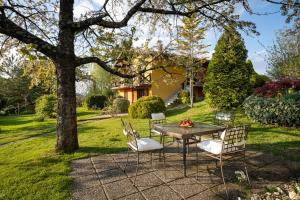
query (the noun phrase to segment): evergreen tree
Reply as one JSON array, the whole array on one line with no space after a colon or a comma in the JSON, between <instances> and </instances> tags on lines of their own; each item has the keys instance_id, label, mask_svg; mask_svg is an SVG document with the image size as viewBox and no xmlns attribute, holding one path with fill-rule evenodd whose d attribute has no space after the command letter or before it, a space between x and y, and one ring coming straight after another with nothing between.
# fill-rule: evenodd
<instances>
[{"instance_id":1,"label":"evergreen tree","mask_svg":"<svg viewBox=\"0 0 300 200\"><path fill-rule=\"evenodd\" d=\"M204 49L209 46L203 44L203 40L205 37L205 31L207 30L207 26L201 26L201 22L203 21L203 17L200 17L196 14L194 14L190 17L183 17L183 25L179 27L178 34L178 38L177 42L179 51L182 56L180 62L181 60L182 65L186 67L187 71L187 77L189 78L190 86L190 106L193 107L193 89L194 85L193 85L195 74L201 66L199 63L196 65L195 57L203 57L203 55L207 53Z\"/></svg>"},{"instance_id":2,"label":"evergreen tree","mask_svg":"<svg viewBox=\"0 0 300 200\"><path fill-rule=\"evenodd\" d=\"M245 47L244 42L239 33L233 28L226 28L226 30L218 41L216 46L215 51L209 64L206 79L204 86L204 91L210 102L212 106L216 107L220 109L226 109L239 106L247 96L249 94L251 87L249 75L249 70L246 64L247 55L247 51Z\"/></svg>"}]
</instances>

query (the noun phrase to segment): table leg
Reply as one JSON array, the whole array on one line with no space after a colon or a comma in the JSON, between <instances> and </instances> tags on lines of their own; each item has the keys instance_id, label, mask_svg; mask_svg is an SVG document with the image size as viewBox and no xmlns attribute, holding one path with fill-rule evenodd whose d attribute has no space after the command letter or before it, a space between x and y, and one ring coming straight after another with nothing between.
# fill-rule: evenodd
<instances>
[{"instance_id":1,"label":"table leg","mask_svg":"<svg viewBox=\"0 0 300 200\"><path fill-rule=\"evenodd\" d=\"M183 169L184 177L186 177L186 139L183 139Z\"/></svg>"}]
</instances>

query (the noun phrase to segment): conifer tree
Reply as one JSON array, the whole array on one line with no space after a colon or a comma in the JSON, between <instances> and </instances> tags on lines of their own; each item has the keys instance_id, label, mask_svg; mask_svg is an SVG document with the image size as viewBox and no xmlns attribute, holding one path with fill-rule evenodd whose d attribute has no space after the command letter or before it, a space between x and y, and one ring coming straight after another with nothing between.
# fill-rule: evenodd
<instances>
[{"instance_id":1,"label":"conifer tree","mask_svg":"<svg viewBox=\"0 0 300 200\"><path fill-rule=\"evenodd\" d=\"M209 64L205 82L204 89L206 96L209 100L210 104L214 107L221 109L228 109L232 107L236 107L240 105L250 92L251 87L249 75L249 71L246 63L247 55L247 51L245 47L244 41L239 33L233 28L227 27L220 39L219 39L215 48L215 51Z\"/></svg>"}]
</instances>

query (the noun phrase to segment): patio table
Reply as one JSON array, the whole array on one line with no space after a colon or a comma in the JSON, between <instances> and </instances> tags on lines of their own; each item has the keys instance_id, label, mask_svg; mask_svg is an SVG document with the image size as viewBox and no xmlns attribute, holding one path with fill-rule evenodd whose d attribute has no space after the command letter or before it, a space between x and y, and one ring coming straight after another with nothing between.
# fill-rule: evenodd
<instances>
[{"instance_id":1,"label":"patio table","mask_svg":"<svg viewBox=\"0 0 300 200\"><path fill-rule=\"evenodd\" d=\"M187 151L186 146L189 144L193 144L197 142L200 142L195 140L195 136L200 136L214 133L225 130L225 127L221 126L207 124L196 122L193 127L181 127L176 123L159 124L155 124L153 128L158 131L165 135L166 135L180 139L183 141L183 172L185 177L186 175L186 155ZM188 141L192 139L192 142Z\"/></svg>"}]
</instances>

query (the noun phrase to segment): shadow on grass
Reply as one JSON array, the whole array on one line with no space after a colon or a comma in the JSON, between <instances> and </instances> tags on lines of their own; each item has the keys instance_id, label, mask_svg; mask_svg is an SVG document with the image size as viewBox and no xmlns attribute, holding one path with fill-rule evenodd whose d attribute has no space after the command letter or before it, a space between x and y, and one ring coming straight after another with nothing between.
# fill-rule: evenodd
<instances>
[{"instance_id":1,"label":"shadow on grass","mask_svg":"<svg viewBox=\"0 0 300 200\"><path fill-rule=\"evenodd\" d=\"M185 112L191 108L187 106L184 107L180 108L174 108L169 110L168 109L166 113L167 117L169 117L184 113Z\"/></svg>"},{"instance_id":2,"label":"shadow on grass","mask_svg":"<svg viewBox=\"0 0 300 200\"><path fill-rule=\"evenodd\" d=\"M87 115L91 115L95 114L96 116L95 111L83 111L81 112L77 112L77 117L81 117ZM100 114L100 109L99 112L98 114Z\"/></svg>"}]
</instances>

